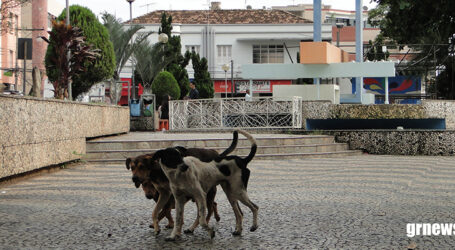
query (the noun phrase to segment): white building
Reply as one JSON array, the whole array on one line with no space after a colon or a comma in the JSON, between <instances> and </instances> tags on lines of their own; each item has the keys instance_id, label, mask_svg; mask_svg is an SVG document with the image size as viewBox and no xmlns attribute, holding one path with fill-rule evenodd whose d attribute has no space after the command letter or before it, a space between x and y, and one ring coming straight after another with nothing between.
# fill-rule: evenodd
<instances>
[{"instance_id":1,"label":"white building","mask_svg":"<svg viewBox=\"0 0 455 250\"><path fill-rule=\"evenodd\" d=\"M306 19L282 10L256 9L223 10L219 8L219 3L212 3L212 10L177 10L165 11L168 15L172 15L173 35L180 35L182 46L182 54L187 50L194 50L208 59L209 71L214 82L216 96L224 96L224 92L244 93L248 80L240 78L240 68L241 64L265 63L297 63L297 56L300 41L313 41L313 23ZM150 41L155 44L158 40L158 30L160 26L162 11L155 11L134 19L133 23L145 26L144 32L154 31L157 32L149 37ZM290 80L282 80L254 79L253 95L272 95L273 85L292 84ZM332 29L331 24L322 24L322 40L331 42L332 36ZM131 78L131 68L126 67L120 75L122 79ZM231 59L234 66L226 73L228 85L225 85L225 73L221 66L227 64L231 65ZM193 70L191 64L187 69L191 80L193 76ZM231 70L235 86L231 90Z\"/></svg>"}]
</instances>

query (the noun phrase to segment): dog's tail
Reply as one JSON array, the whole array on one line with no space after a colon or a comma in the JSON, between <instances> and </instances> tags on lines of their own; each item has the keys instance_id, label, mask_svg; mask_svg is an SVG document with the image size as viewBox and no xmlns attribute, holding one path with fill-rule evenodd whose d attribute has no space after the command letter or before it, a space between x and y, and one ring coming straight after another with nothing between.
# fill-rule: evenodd
<instances>
[{"instance_id":1,"label":"dog's tail","mask_svg":"<svg viewBox=\"0 0 455 250\"><path fill-rule=\"evenodd\" d=\"M239 133L243 135L249 140L252 145L251 146L251 150L249 154L246 158L242 159L246 162L244 163L247 164L252 160L256 153L257 149L257 145L256 141L252 135L247 132L242 130L238 130Z\"/></svg>"},{"instance_id":2,"label":"dog's tail","mask_svg":"<svg viewBox=\"0 0 455 250\"><path fill-rule=\"evenodd\" d=\"M233 139L231 145L223 152L218 156L220 157L224 157L233 152L235 149L237 145L238 141L238 132L237 130L233 132Z\"/></svg>"}]
</instances>

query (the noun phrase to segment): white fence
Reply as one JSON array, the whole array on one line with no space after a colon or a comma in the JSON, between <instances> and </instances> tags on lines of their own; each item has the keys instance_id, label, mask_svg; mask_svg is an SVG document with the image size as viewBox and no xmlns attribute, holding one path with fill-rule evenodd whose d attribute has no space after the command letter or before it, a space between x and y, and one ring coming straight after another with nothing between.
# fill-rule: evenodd
<instances>
[{"instance_id":1,"label":"white fence","mask_svg":"<svg viewBox=\"0 0 455 250\"><path fill-rule=\"evenodd\" d=\"M184 129L221 128L237 127L236 128L302 128L302 100L300 97L286 98L260 97L262 98L253 98L253 101L246 101L242 98L206 99L171 101L169 104L169 130Z\"/></svg>"}]
</instances>

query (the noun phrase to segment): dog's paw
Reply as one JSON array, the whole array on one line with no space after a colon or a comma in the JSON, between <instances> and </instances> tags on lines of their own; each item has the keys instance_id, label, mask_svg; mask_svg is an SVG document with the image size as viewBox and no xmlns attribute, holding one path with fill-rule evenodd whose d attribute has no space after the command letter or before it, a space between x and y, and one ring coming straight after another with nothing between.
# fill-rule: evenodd
<instances>
[{"instance_id":1,"label":"dog's paw","mask_svg":"<svg viewBox=\"0 0 455 250\"><path fill-rule=\"evenodd\" d=\"M220 217L216 215L215 214L215 218L218 223L220 221Z\"/></svg>"},{"instance_id":2,"label":"dog's paw","mask_svg":"<svg viewBox=\"0 0 455 250\"><path fill-rule=\"evenodd\" d=\"M174 237L172 236L167 237L166 236L165 241L172 241L173 242L180 238L180 235L175 235Z\"/></svg>"},{"instance_id":3,"label":"dog's paw","mask_svg":"<svg viewBox=\"0 0 455 250\"><path fill-rule=\"evenodd\" d=\"M176 241L176 237L167 237L166 236L165 241L172 242Z\"/></svg>"},{"instance_id":4,"label":"dog's paw","mask_svg":"<svg viewBox=\"0 0 455 250\"><path fill-rule=\"evenodd\" d=\"M235 231L231 234L234 236L240 236L242 232L240 231Z\"/></svg>"},{"instance_id":5,"label":"dog's paw","mask_svg":"<svg viewBox=\"0 0 455 250\"><path fill-rule=\"evenodd\" d=\"M191 229L188 229L184 230L184 233L187 234L193 234L193 231L195 231Z\"/></svg>"},{"instance_id":6,"label":"dog's paw","mask_svg":"<svg viewBox=\"0 0 455 250\"><path fill-rule=\"evenodd\" d=\"M156 235L156 236L160 234L161 230L157 229L159 230L155 230L154 234Z\"/></svg>"},{"instance_id":7,"label":"dog's paw","mask_svg":"<svg viewBox=\"0 0 455 250\"><path fill-rule=\"evenodd\" d=\"M167 225L166 226L167 229L171 229L175 226L173 224L169 224Z\"/></svg>"},{"instance_id":8,"label":"dog's paw","mask_svg":"<svg viewBox=\"0 0 455 250\"><path fill-rule=\"evenodd\" d=\"M257 230L258 226L257 225L253 225L252 227L251 225L250 231L253 232Z\"/></svg>"}]
</instances>

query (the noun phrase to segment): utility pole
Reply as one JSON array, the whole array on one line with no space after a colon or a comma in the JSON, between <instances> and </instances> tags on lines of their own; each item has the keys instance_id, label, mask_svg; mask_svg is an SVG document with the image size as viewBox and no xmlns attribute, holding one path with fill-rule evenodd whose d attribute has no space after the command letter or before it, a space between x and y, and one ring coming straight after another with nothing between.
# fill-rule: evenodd
<instances>
[{"instance_id":1,"label":"utility pole","mask_svg":"<svg viewBox=\"0 0 455 250\"><path fill-rule=\"evenodd\" d=\"M70 17L69 4L69 0L66 0L66 23L68 27L70 24ZM73 100L72 95L72 80L68 80L68 97L71 102ZM71 53L69 49L67 53L67 57L68 67L70 68L71 65L70 64Z\"/></svg>"}]
</instances>

